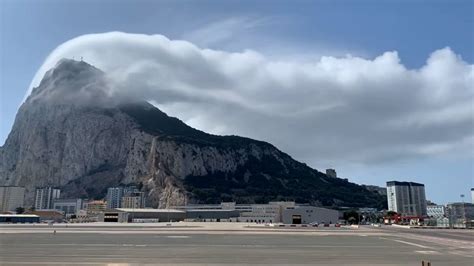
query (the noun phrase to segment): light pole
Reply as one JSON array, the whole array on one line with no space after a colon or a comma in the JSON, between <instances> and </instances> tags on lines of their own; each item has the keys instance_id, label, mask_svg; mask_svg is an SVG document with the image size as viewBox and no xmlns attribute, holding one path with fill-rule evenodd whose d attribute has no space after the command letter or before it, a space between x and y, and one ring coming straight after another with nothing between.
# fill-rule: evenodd
<instances>
[{"instance_id":1,"label":"light pole","mask_svg":"<svg viewBox=\"0 0 474 266\"><path fill-rule=\"evenodd\" d=\"M465 209L464 199L465 195L463 194L460 195L462 203L462 208L461 206L463 213L463 223L466 228L467 226L466 216Z\"/></svg>"},{"instance_id":2,"label":"light pole","mask_svg":"<svg viewBox=\"0 0 474 266\"><path fill-rule=\"evenodd\" d=\"M170 223L170 220L169 215L170 217L169 210L169 197L167 200L166 211L167 209L167 221L165 222Z\"/></svg>"}]
</instances>

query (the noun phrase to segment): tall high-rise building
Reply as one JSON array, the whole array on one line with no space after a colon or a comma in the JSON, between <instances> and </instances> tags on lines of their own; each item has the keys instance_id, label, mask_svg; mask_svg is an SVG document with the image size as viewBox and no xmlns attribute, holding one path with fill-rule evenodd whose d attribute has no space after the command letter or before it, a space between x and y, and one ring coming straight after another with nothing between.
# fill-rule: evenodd
<instances>
[{"instance_id":1,"label":"tall high-rise building","mask_svg":"<svg viewBox=\"0 0 474 266\"><path fill-rule=\"evenodd\" d=\"M114 187L108 188L106 199L107 201L107 208L141 208L145 207L145 198L144 193L140 191L137 187L133 186L128 186L126 187Z\"/></svg>"},{"instance_id":2,"label":"tall high-rise building","mask_svg":"<svg viewBox=\"0 0 474 266\"><path fill-rule=\"evenodd\" d=\"M471 199L473 205L474 203L474 188L471 188Z\"/></svg>"},{"instance_id":3,"label":"tall high-rise building","mask_svg":"<svg viewBox=\"0 0 474 266\"><path fill-rule=\"evenodd\" d=\"M453 227L472 228L473 224L474 223L470 222L474 220L474 204L470 203L459 202L455 203L451 203L447 204L446 210L447 216L449 220L450 226Z\"/></svg>"},{"instance_id":4,"label":"tall high-rise building","mask_svg":"<svg viewBox=\"0 0 474 266\"><path fill-rule=\"evenodd\" d=\"M36 210L49 209L53 209L54 207L54 200L59 198L60 196L60 189L55 188L51 187L43 187L45 188L40 188L36 189L35 196L35 206L34 206Z\"/></svg>"},{"instance_id":5,"label":"tall high-rise building","mask_svg":"<svg viewBox=\"0 0 474 266\"><path fill-rule=\"evenodd\" d=\"M0 212L14 211L19 207L23 207L24 205L24 200L25 188L21 187L13 186L0 186Z\"/></svg>"},{"instance_id":6,"label":"tall high-rise building","mask_svg":"<svg viewBox=\"0 0 474 266\"><path fill-rule=\"evenodd\" d=\"M409 182L389 181L387 184L387 192L388 208L390 211L394 211L404 216L427 216L427 206L426 201L425 188L423 184L413 182Z\"/></svg>"},{"instance_id":7,"label":"tall high-rise building","mask_svg":"<svg viewBox=\"0 0 474 266\"><path fill-rule=\"evenodd\" d=\"M107 208L120 208L121 206L121 200L123 196L124 190L124 188L122 187L110 187L112 188L108 188L107 193L106 199L107 203Z\"/></svg>"}]
</instances>

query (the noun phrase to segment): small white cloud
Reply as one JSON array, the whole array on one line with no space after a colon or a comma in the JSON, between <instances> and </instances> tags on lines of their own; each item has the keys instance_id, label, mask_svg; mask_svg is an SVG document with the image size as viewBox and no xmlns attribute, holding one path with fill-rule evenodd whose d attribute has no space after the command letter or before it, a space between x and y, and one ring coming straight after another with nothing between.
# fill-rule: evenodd
<instances>
[{"instance_id":1,"label":"small white cloud","mask_svg":"<svg viewBox=\"0 0 474 266\"><path fill-rule=\"evenodd\" d=\"M257 18L257 17L243 17L233 17L211 22L201 27L183 35L182 38L190 41L202 47L208 47L228 41L232 39L238 39L235 37L241 35L244 33L251 32L257 28L270 24L270 18L264 17Z\"/></svg>"}]
</instances>

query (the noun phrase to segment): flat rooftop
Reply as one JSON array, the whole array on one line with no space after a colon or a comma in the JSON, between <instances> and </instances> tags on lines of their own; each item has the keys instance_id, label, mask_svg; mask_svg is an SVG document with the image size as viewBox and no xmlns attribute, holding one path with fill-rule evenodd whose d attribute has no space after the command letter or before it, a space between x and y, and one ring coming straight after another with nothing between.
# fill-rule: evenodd
<instances>
[{"instance_id":1,"label":"flat rooftop","mask_svg":"<svg viewBox=\"0 0 474 266\"><path fill-rule=\"evenodd\" d=\"M30 214L0 214L0 217L39 217L38 215Z\"/></svg>"},{"instance_id":2,"label":"flat rooftop","mask_svg":"<svg viewBox=\"0 0 474 266\"><path fill-rule=\"evenodd\" d=\"M143 212L152 213L172 213L170 212L179 213L184 213L186 212L182 210L172 209L161 209L143 208L117 208L116 209L106 210L109 211L117 210L123 212L136 212L145 213Z\"/></svg>"}]
</instances>

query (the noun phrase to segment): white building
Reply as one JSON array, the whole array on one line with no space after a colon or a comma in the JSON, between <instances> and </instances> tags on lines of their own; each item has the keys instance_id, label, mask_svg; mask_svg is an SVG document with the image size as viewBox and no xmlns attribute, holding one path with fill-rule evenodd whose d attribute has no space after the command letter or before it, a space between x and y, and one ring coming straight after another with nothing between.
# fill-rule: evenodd
<instances>
[{"instance_id":1,"label":"white building","mask_svg":"<svg viewBox=\"0 0 474 266\"><path fill-rule=\"evenodd\" d=\"M449 220L450 226L456 228L472 228L474 225L474 204L461 202L456 203L451 203L447 204L446 213Z\"/></svg>"},{"instance_id":2,"label":"white building","mask_svg":"<svg viewBox=\"0 0 474 266\"><path fill-rule=\"evenodd\" d=\"M429 217L436 218L436 219L445 217L446 213L445 212L445 206L441 205L428 205L427 208L427 214Z\"/></svg>"},{"instance_id":3,"label":"white building","mask_svg":"<svg viewBox=\"0 0 474 266\"><path fill-rule=\"evenodd\" d=\"M291 201L285 202L286 201L278 202L269 202L269 204L262 204L240 205L236 206L236 210L241 211L240 217L237 218L237 221L242 222L271 223L281 223L282 221L283 211L287 208L291 208L295 207L296 203Z\"/></svg>"},{"instance_id":4,"label":"white building","mask_svg":"<svg viewBox=\"0 0 474 266\"><path fill-rule=\"evenodd\" d=\"M97 214L102 212L106 210L106 208L107 204L106 201L100 200L92 200L85 203L84 202L84 207L86 211L87 215L87 216L92 217L96 216Z\"/></svg>"},{"instance_id":5,"label":"white building","mask_svg":"<svg viewBox=\"0 0 474 266\"><path fill-rule=\"evenodd\" d=\"M24 200L25 188L21 187L13 186L0 186L0 212L14 211L19 207L23 207L24 205Z\"/></svg>"},{"instance_id":6,"label":"white building","mask_svg":"<svg viewBox=\"0 0 474 266\"><path fill-rule=\"evenodd\" d=\"M110 187L112 188L108 188L106 198L107 204L107 208L111 209L114 208L120 208L121 206L121 202L123 195L123 187Z\"/></svg>"},{"instance_id":7,"label":"white building","mask_svg":"<svg viewBox=\"0 0 474 266\"><path fill-rule=\"evenodd\" d=\"M473 205L474 203L474 188L471 188L471 199Z\"/></svg>"},{"instance_id":8,"label":"white building","mask_svg":"<svg viewBox=\"0 0 474 266\"><path fill-rule=\"evenodd\" d=\"M424 186L425 185L413 182L409 182L389 181L387 184L387 193L388 207L389 211L393 211L398 213L404 216L426 216L427 212L425 190Z\"/></svg>"},{"instance_id":9,"label":"white building","mask_svg":"<svg viewBox=\"0 0 474 266\"><path fill-rule=\"evenodd\" d=\"M140 192L138 189L134 189L134 191L126 192L124 197L122 197L122 205L121 203L122 208L145 208L145 194L144 192Z\"/></svg>"},{"instance_id":10,"label":"white building","mask_svg":"<svg viewBox=\"0 0 474 266\"><path fill-rule=\"evenodd\" d=\"M107 203L107 209L120 208L145 208L145 197L144 193L134 186L130 186L128 187L114 187L108 188L107 193L106 199ZM123 202L125 198L126 202Z\"/></svg>"},{"instance_id":11,"label":"white building","mask_svg":"<svg viewBox=\"0 0 474 266\"><path fill-rule=\"evenodd\" d=\"M36 189L35 196L35 206L34 206L36 210L49 209L53 209L54 205L53 207L54 200L59 198L60 196L60 190L56 188L50 187L46 187L42 188Z\"/></svg>"},{"instance_id":12,"label":"white building","mask_svg":"<svg viewBox=\"0 0 474 266\"><path fill-rule=\"evenodd\" d=\"M337 210L333 210L319 207L307 206L296 206L294 207L290 207L283 210L282 215L282 223L287 224L308 224L316 222L319 223L326 223L330 224L333 223L337 223L339 219L339 213Z\"/></svg>"},{"instance_id":13,"label":"white building","mask_svg":"<svg viewBox=\"0 0 474 266\"><path fill-rule=\"evenodd\" d=\"M132 193L131 193L126 196L122 197L121 203L121 207L124 208L129 208L134 209L141 208L145 208L145 199L144 192L134 192Z\"/></svg>"},{"instance_id":14,"label":"white building","mask_svg":"<svg viewBox=\"0 0 474 266\"><path fill-rule=\"evenodd\" d=\"M294 223L307 224L312 222L327 223L337 223L339 219L339 212L335 210L304 205L298 205L294 202L290 201L276 201L265 204L236 204L233 202L224 202L220 204L194 204L183 206L176 206L171 208L185 211L187 219L197 219L207 221L223 221L255 223L283 223L290 224Z\"/></svg>"},{"instance_id":15,"label":"white building","mask_svg":"<svg viewBox=\"0 0 474 266\"><path fill-rule=\"evenodd\" d=\"M141 208L140 205L140 199L139 197L125 196L127 197L122 197L122 202L121 206L122 208L135 209Z\"/></svg>"},{"instance_id":16,"label":"white building","mask_svg":"<svg viewBox=\"0 0 474 266\"><path fill-rule=\"evenodd\" d=\"M55 199L53 205L53 209L58 210L64 212L65 215L78 215L80 210L83 209L84 205L83 200L79 198L75 199Z\"/></svg>"},{"instance_id":17,"label":"white building","mask_svg":"<svg viewBox=\"0 0 474 266\"><path fill-rule=\"evenodd\" d=\"M105 222L113 222L124 223L135 222L139 223L148 222L155 222L184 221L186 217L186 211L182 210L168 209L138 209L118 208L116 209L110 209L98 214L98 221Z\"/></svg>"},{"instance_id":18,"label":"white building","mask_svg":"<svg viewBox=\"0 0 474 266\"><path fill-rule=\"evenodd\" d=\"M281 213L280 206L276 205L266 204L251 204L251 211L241 212L240 217L237 218L237 221L242 222L247 222L268 223L279 223L281 220Z\"/></svg>"}]
</instances>

